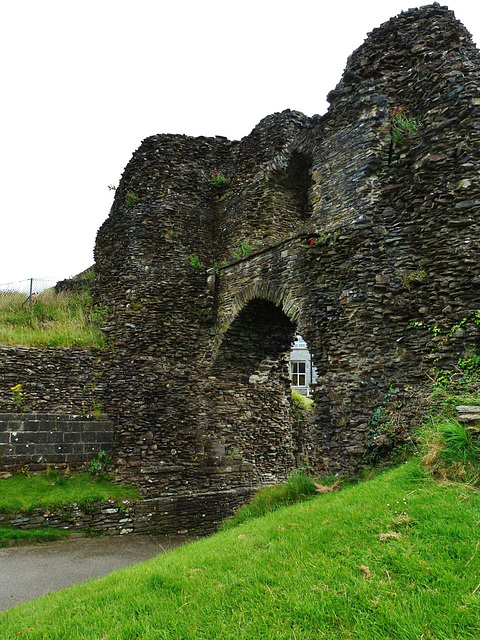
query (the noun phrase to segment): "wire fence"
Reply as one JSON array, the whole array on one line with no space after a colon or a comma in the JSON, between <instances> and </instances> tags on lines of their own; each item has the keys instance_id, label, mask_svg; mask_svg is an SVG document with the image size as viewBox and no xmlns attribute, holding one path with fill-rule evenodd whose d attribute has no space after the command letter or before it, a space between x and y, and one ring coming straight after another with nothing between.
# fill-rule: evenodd
<instances>
[{"instance_id":1,"label":"wire fence","mask_svg":"<svg viewBox=\"0 0 480 640\"><path fill-rule=\"evenodd\" d=\"M45 277L43 278L33 278L5 283L0 283L0 300L4 300L12 297L13 296L17 297L20 295L25 297L24 304L31 304L35 297L49 289L53 289L57 283L58 279L51 277Z\"/></svg>"}]
</instances>

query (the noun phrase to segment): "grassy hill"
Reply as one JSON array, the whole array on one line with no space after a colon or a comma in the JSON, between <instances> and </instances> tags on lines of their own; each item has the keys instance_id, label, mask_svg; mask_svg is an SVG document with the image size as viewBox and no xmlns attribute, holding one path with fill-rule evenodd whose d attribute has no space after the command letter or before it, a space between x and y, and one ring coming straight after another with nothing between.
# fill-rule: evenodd
<instances>
[{"instance_id":1,"label":"grassy hill","mask_svg":"<svg viewBox=\"0 0 480 640\"><path fill-rule=\"evenodd\" d=\"M425 476L416 458L373 479L274 512L107 577L68 589L0 614L0 639L24 638L35 639L144 640L282 639L301 640L311 639L426 640L479 639L480 633L480 500L475 490L466 484L438 483Z\"/></svg>"},{"instance_id":2,"label":"grassy hill","mask_svg":"<svg viewBox=\"0 0 480 640\"><path fill-rule=\"evenodd\" d=\"M106 315L106 309L94 307L88 291L77 293L57 293L52 289L48 289L33 298L30 304L25 298L25 294L10 292L0 292L0 344L42 347L82 347L91 346L100 348L104 346L104 339L99 327Z\"/></svg>"}]
</instances>

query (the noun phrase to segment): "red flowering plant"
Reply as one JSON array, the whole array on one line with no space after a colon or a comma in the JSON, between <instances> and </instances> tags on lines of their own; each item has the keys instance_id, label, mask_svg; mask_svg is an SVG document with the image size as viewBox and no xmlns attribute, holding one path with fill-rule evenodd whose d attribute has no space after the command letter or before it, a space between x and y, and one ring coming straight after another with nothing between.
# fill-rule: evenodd
<instances>
[{"instance_id":1,"label":"red flowering plant","mask_svg":"<svg viewBox=\"0 0 480 640\"><path fill-rule=\"evenodd\" d=\"M332 236L328 234L321 233L314 237L309 237L307 240L308 246L313 247L319 245L323 245L327 243ZM336 237L334 233L333 238Z\"/></svg>"},{"instance_id":2,"label":"red flowering plant","mask_svg":"<svg viewBox=\"0 0 480 640\"><path fill-rule=\"evenodd\" d=\"M228 181L228 179L221 173L215 168L214 167L213 172L211 178L210 185L214 187L223 187L227 185Z\"/></svg>"}]
</instances>

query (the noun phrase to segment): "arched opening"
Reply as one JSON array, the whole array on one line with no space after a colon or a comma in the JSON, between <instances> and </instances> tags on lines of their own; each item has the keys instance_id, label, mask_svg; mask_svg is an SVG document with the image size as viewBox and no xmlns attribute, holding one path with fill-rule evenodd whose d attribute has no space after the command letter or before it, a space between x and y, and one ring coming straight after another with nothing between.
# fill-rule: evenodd
<instances>
[{"instance_id":1,"label":"arched opening","mask_svg":"<svg viewBox=\"0 0 480 640\"><path fill-rule=\"evenodd\" d=\"M215 375L225 376L229 378L235 377L246 382L260 382L267 370L282 369L283 376L289 378L287 358L295 337L296 329L293 323L280 308L267 300L256 298L249 302L238 314L223 337L215 363Z\"/></svg>"},{"instance_id":2,"label":"arched opening","mask_svg":"<svg viewBox=\"0 0 480 640\"><path fill-rule=\"evenodd\" d=\"M220 446L226 453L221 461L218 456L214 464L246 474L241 482L255 486L284 479L289 471L296 467L295 447L296 443L292 429L290 380L289 373L289 354L296 335L296 326L279 307L266 299L256 298L247 303L232 322L223 337L211 370L211 442L205 445L205 451L218 451Z\"/></svg>"},{"instance_id":3,"label":"arched opening","mask_svg":"<svg viewBox=\"0 0 480 640\"><path fill-rule=\"evenodd\" d=\"M211 431L208 440L204 439L202 452L215 468L215 481L220 481L220 466L235 473L240 470L246 474L242 482L257 486L283 480L289 472L300 464L307 464L311 460L314 424L314 411L303 417L292 400L291 355L297 334L297 326L280 307L265 299L259 297L251 300L240 311L224 334L211 370L209 398Z\"/></svg>"}]
</instances>

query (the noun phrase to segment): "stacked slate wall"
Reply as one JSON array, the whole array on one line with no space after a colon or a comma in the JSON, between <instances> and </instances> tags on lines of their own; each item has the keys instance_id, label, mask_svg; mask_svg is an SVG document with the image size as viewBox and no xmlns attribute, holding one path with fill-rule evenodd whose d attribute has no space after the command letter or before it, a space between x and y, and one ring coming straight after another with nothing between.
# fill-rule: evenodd
<instances>
[{"instance_id":1,"label":"stacked slate wall","mask_svg":"<svg viewBox=\"0 0 480 640\"><path fill-rule=\"evenodd\" d=\"M147 362L143 378L150 391L152 414L137 414L123 440L130 443L122 467L126 475L135 474L128 466L158 459L175 474L176 490L237 487L283 477L299 456L299 448L308 449L313 466L335 471L356 468L385 445L371 416L382 414L397 420L394 407L405 406L405 421L415 419L418 386L428 378L434 357L449 368L474 346L477 337L476 324L467 322L444 342L433 342L431 328L438 325L447 333L458 323L472 318L479 305L477 256L478 220L478 181L475 170L478 151L478 54L467 31L446 8L433 5L404 13L373 31L364 44L350 57L341 82L329 96L331 106L326 116L309 118L292 110L266 117L242 142L157 136L145 141L127 169L109 220L99 234L97 246L98 295L106 295L103 280L120 268L137 284L120 287L126 302L115 306L108 329L116 350L123 346L136 363ZM317 421L300 446L289 409L286 360L292 335L297 331L305 337L320 375L317 388ZM389 117L394 106L405 106L408 114L422 122L420 135L390 150ZM140 192L150 184L147 202L138 201L137 224L125 208L122 195L126 189ZM113 235L129 237L133 255L111 262ZM282 327L271 354L262 353L262 327ZM213 166L229 180L225 188L211 189L207 169ZM160 241L165 229L181 230L177 243L169 246ZM152 478L151 494L172 489L172 481ZM137 307L126 300L137 290L151 291ZM176 176L166 176L164 166L176 153ZM135 270L148 245L152 251L142 273ZM204 266L190 267L187 251L194 251ZM241 240L253 252L245 257L237 252ZM144 216L149 220L149 239L141 237ZM135 446L135 434L143 433L144 451ZM152 473L160 473L158 465L148 465ZM132 323L142 335L138 341Z\"/></svg>"},{"instance_id":2,"label":"stacked slate wall","mask_svg":"<svg viewBox=\"0 0 480 640\"><path fill-rule=\"evenodd\" d=\"M168 530L211 527L259 486L282 479L300 461L322 471L352 471L403 441L419 410L422 386L439 366L453 370L458 360L476 348L479 327L473 318L480 307L479 226L479 54L466 30L449 10L436 4L405 12L373 31L349 59L340 83L330 94L328 114L310 118L292 110L266 117L243 141L159 135L146 139L134 154L117 189L110 216L99 231L96 246L95 300L109 311L104 327L109 346L101 355L101 403L115 425L116 478L139 484L150 516ZM314 420L300 426L289 402L288 355L296 331L305 338L319 375ZM420 134L391 148L387 122L396 105L421 122ZM211 184L215 170L228 178L225 186Z\"/></svg>"},{"instance_id":3,"label":"stacked slate wall","mask_svg":"<svg viewBox=\"0 0 480 640\"><path fill-rule=\"evenodd\" d=\"M100 351L93 349L49 349L0 346L0 471L10 471L28 466L31 470L42 470L48 465L75 467L91 461L101 450L111 452L114 435L112 422L102 412L104 400L103 368ZM12 388L20 384L22 407L16 404Z\"/></svg>"},{"instance_id":4,"label":"stacked slate wall","mask_svg":"<svg viewBox=\"0 0 480 640\"><path fill-rule=\"evenodd\" d=\"M21 383L25 412L35 412L86 415L99 412L103 405L104 393L102 351L95 349L51 348L33 348L0 346L0 413L14 413L18 411L11 389Z\"/></svg>"}]
</instances>

